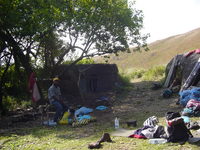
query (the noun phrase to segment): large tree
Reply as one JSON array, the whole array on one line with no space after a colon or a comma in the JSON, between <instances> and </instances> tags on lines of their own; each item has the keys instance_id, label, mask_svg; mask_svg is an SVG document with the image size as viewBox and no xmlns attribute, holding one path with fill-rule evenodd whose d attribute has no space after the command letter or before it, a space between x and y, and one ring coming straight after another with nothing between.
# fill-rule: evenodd
<instances>
[{"instance_id":1,"label":"large tree","mask_svg":"<svg viewBox=\"0 0 200 150\"><path fill-rule=\"evenodd\" d=\"M37 55L40 51L40 42L43 37L50 32L58 27L63 17L62 12L62 8L64 11L66 2L61 0L47 0L49 1L41 0L0 0L0 59L1 57L0 66L1 70L0 77L0 109L2 109L2 98L5 94L5 90L6 76L9 66L15 63L15 70L19 75L21 67L25 69L27 76L33 71L34 65L32 59L37 58Z\"/></svg>"},{"instance_id":2,"label":"large tree","mask_svg":"<svg viewBox=\"0 0 200 150\"><path fill-rule=\"evenodd\" d=\"M0 89L0 104L2 100L2 87L4 83L5 76L9 66L14 63L19 73L21 66L25 69L28 75L32 72L35 65L39 63L46 68L52 68L61 64L69 54L77 54L76 59L73 59L72 64L76 63L80 60L86 57L91 57L97 55L102 55L110 53L117 53L120 51L129 51L129 46L133 46L138 48L142 47L146 47L146 36L141 35L140 31L143 26L143 16L142 12L134 8L134 3L128 5L126 0L0 0L0 47L1 67L4 71L0 76L0 84L2 85Z\"/></svg>"},{"instance_id":3,"label":"large tree","mask_svg":"<svg viewBox=\"0 0 200 150\"><path fill-rule=\"evenodd\" d=\"M143 26L143 15L141 11L134 9L134 3L128 5L127 0L76 0L67 2L67 9L66 13L69 14L65 19L66 21L63 22L58 31L64 35L66 40L65 39L68 49L63 54L68 54L70 50L72 52L79 51L79 56L74 63L85 57L91 57L97 55L102 55L110 53L117 53L120 51L129 51L129 46L140 48L141 47L146 47L146 40L147 36L145 34L144 36L140 34L140 31ZM58 62L63 61L60 58Z\"/></svg>"},{"instance_id":4,"label":"large tree","mask_svg":"<svg viewBox=\"0 0 200 150\"><path fill-rule=\"evenodd\" d=\"M138 50L142 47L146 48L146 35L141 35L140 31L143 26L143 15L141 11L134 8L134 3L128 5L127 0L66 0L65 8L62 14L64 16L61 21L58 27L53 30L51 34L47 35L47 38L43 38L43 46L40 57L42 61L47 68L57 67L59 65L67 58L72 58L68 56L70 55L76 54L76 57L73 57L72 64L76 63L80 60L86 57L92 57L96 55L102 55L110 53L114 53L116 54L121 51L130 51L129 46L134 47ZM58 37L56 41L56 37ZM62 46L60 45L62 42Z\"/></svg>"}]
</instances>

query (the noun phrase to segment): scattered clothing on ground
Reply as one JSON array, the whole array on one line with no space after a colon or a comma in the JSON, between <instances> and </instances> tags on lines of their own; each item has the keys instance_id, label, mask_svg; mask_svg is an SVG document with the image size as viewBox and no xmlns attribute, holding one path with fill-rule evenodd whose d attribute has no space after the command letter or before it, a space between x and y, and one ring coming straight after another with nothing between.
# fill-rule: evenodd
<instances>
[{"instance_id":1,"label":"scattered clothing on ground","mask_svg":"<svg viewBox=\"0 0 200 150\"><path fill-rule=\"evenodd\" d=\"M92 108L82 107L77 110L75 110L75 115L74 113L75 117L76 119L79 115L80 116L93 112L93 109Z\"/></svg>"},{"instance_id":2,"label":"scattered clothing on ground","mask_svg":"<svg viewBox=\"0 0 200 150\"><path fill-rule=\"evenodd\" d=\"M106 110L108 107L101 105L102 106L98 106L97 105L96 110Z\"/></svg>"},{"instance_id":3,"label":"scattered clothing on ground","mask_svg":"<svg viewBox=\"0 0 200 150\"><path fill-rule=\"evenodd\" d=\"M85 119L89 119L93 118L89 115L85 115L77 117L77 121L80 121Z\"/></svg>"},{"instance_id":4,"label":"scattered clothing on ground","mask_svg":"<svg viewBox=\"0 0 200 150\"><path fill-rule=\"evenodd\" d=\"M196 121L194 122L190 122L187 124L187 128L192 130L196 130L200 129L200 121Z\"/></svg>"},{"instance_id":5,"label":"scattered clothing on ground","mask_svg":"<svg viewBox=\"0 0 200 150\"><path fill-rule=\"evenodd\" d=\"M199 101L192 99L188 101L185 108L183 109L182 114L182 115L187 116L194 116L199 117L200 115L200 101Z\"/></svg>"},{"instance_id":6,"label":"scattered clothing on ground","mask_svg":"<svg viewBox=\"0 0 200 150\"><path fill-rule=\"evenodd\" d=\"M157 125L159 121L157 117L156 116L152 116L148 118L144 121L143 126L147 126L154 127Z\"/></svg>"},{"instance_id":7,"label":"scattered clothing on ground","mask_svg":"<svg viewBox=\"0 0 200 150\"><path fill-rule=\"evenodd\" d=\"M190 90L184 90L180 92L179 91L180 99L180 104L184 106L185 107L187 105L188 101L192 100L199 101L200 103L200 88L193 88Z\"/></svg>"},{"instance_id":8,"label":"scattered clothing on ground","mask_svg":"<svg viewBox=\"0 0 200 150\"><path fill-rule=\"evenodd\" d=\"M173 93L171 89L165 89L163 92L162 96L165 98L170 98L171 97Z\"/></svg>"},{"instance_id":9,"label":"scattered clothing on ground","mask_svg":"<svg viewBox=\"0 0 200 150\"><path fill-rule=\"evenodd\" d=\"M91 122L96 122L96 118L94 117L89 118L91 119L83 119L79 121L75 120L72 124L72 127L79 127L89 124Z\"/></svg>"}]
</instances>

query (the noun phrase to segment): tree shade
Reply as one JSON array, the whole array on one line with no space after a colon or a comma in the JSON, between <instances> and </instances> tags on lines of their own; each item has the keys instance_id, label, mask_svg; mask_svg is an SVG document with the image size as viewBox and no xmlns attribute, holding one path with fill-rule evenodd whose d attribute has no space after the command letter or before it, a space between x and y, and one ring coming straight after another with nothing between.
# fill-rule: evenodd
<instances>
[{"instance_id":1,"label":"tree shade","mask_svg":"<svg viewBox=\"0 0 200 150\"><path fill-rule=\"evenodd\" d=\"M134 8L134 3L128 5L126 0L33 0L0 0L0 52L2 73L0 77L0 101L2 101L3 92L2 89L6 80L5 76L9 67L13 64L15 64L15 71L19 73L21 67L25 69L27 76L36 68L39 67L50 70L63 63L64 59L71 54L76 54L78 50L78 55L72 59L72 65L84 58L92 57L96 55L102 55L110 53L114 53L116 54L121 51L125 51L129 52L129 46L135 46L138 50L142 47L146 48L146 41L147 35L141 35L140 32L143 26L143 15L141 11ZM65 41L59 37L64 36Z\"/></svg>"}]
</instances>

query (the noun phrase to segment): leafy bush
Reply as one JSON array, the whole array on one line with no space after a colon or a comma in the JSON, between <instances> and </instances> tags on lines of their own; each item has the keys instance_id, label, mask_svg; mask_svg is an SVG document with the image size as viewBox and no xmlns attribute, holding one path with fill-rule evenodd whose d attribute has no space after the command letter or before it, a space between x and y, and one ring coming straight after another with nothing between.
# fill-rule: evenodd
<instances>
[{"instance_id":1,"label":"leafy bush","mask_svg":"<svg viewBox=\"0 0 200 150\"><path fill-rule=\"evenodd\" d=\"M15 65L12 65L9 67L4 80L5 80L3 89L4 95L8 95L16 98L23 98L27 96L26 89L27 91L27 80L28 80L25 73L24 69L20 68L20 70L16 71ZM0 72L0 76L2 76L2 70L5 68L1 67L0 66L1 71Z\"/></svg>"},{"instance_id":2,"label":"leafy bush","mask_svg":"<svg viewBox=\"0 0 200 150\"><path fill-rule=\"evenodd\" d=\"M23 101L18 98L13 97L9 96L5 96L7 97L3 97L3 103L4 109L8 111L15 110L17 108L26 108L30 106L31 106L31 101Z\"/></svg>"},{"instance_id":3,"label":"leafy bush","mask_svg":"<svg viewBox=\"0 0 200 150\"><path fill-rule=\"evenodd\" d=\"M88 58L80 60L77 64L94 64L95 63L93 59Z\"/></svg>"},{"instance_id":4,"label":"leafy bush","mask_svg":"<svg viewBox=\"0 0 200 150\"><path fill-rule=\"evenodd\" d=\"M116 86L115 90L116 94L117 94L124 95L122 94L126 95L126 93L132 90L132 86L130 80L130 76L127 75L123 73L122 73L120 74L119 75L119 79L120 77L121 84Z\"/></svg>"},{"instance_id":5,"label":"leafy bush","mask_svg":"<svg viewBox=\"0 0 200 150\"><path fill-rule=\"evenodd\" d=\"M145 70L143 69L139 70L137 70L129 74L130 78L133 79L142 78L145 72Z\"/></svg>"},{"instance_id":6,"label":"leafy bush","mask_svg":"<svg viewBox=\"0 0 200 150\"><path fill-rule=\"evenodd\" d=\"M17 106L19 101L13 97L9 96L5 97L3 99L3 105L5 110L14 110Z\"/></svg>"},{"instance_id":7,"label":"leafy bush","mask_svg":"<svg viewBox=\"0 0 200 150\"><path fill-rule=\"evenodd\" d=\"M129 86L130 84L130 80L131 80L130 76L127 75L123 73L121 74L119 74L120 80L124 86Z\"/></svg>"},{"instance_id":8,"label":"leafy bush","mask_svg":"<svg viewBox=\"0 0 200 150\"><path fill-rule=\"evenodd\" d=\"M141 78L141 80L149 81L152 80L162 80L163 76L164 78L165 72L165 66L158 66L151 68L147 70L141 69L136 70L130 69L125 73L124 70L121 74L121 77L123 81L124 82L128 82L126 83L130 82L131 79L136 79Z\"/></svg>"},{"instance_id":9,"label":"leafy bush","mask_svg":"<svg viewBox=\"0 0 200 150\"><path fill-rule=\"evenodd\" d=\"M154 67L146 71L143 76L142 79L145 80L149 81L150 80L159 80L164 77L165 73L165 67L163 66L157 66L155 67Z\"/></svg>"}]
</instances>

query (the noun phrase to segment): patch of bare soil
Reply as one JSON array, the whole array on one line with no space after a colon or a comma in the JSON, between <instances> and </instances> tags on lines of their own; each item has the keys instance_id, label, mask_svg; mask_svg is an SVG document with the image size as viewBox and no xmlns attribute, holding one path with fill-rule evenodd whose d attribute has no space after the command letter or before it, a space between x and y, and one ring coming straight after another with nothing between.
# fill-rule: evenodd
<instances>
[{"instance_id":1,"label":"patch of bare soil","mask_svg":"<svg viewBox=\"0 0 200 150\"><path fill-rule=\"evenodd\" d=\"M164 118L166 112L173 111L179 112L183 109L180 105L176 105L177 100L178 98L178 94L171 95L173 96L167 99L162 97L162 95L164 88L160 88L156 90L152 90L152 88L153 82L147 82L143 81L145 82L133 82L132 84L133 88L127 95L122 97L120 96L116 96L116 97L109 113L104 113L103 116L99 115L99 119L102 123L108 121L112 122L113 123L115 117L119 117L120 118L120 122L125 125L125 122L131 120L140 120L139 124L142 124L145 118L147 119L149 117L154 115L160 118Z\"/></svg>"}]
</instances>

